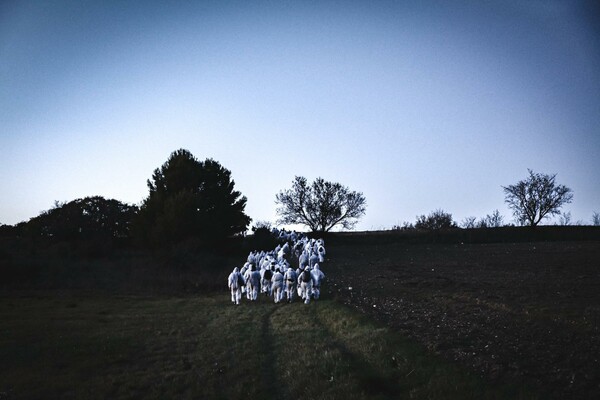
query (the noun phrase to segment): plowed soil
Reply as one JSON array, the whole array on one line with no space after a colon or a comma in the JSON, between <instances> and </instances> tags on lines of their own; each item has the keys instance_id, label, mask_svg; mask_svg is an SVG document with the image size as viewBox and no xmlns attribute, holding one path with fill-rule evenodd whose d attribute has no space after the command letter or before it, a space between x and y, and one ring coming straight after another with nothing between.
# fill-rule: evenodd
<instances>
[{"instance_id":1,"label":"plowed soil","mask_svg":"<svg viewBox=\"0 0 600 400\"><path fill-rule=\"evenodd\" d=\"M329 262L324 269L328 274L328 288L332 296L384 322L398 331L417 340L435 353L456 361L480 374L490 381L523 385L540 394L540 398L573 399L600 398L600 240L578 241L472 244L412 244L402 240L363 244L357 239L328 246Z\"/></svg>"}]
</instances>

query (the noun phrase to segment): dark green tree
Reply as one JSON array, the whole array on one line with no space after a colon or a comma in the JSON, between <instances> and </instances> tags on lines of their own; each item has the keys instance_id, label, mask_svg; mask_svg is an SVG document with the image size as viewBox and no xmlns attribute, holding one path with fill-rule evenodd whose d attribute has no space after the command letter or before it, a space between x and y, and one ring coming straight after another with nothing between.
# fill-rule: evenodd
<instances>
[{"instance_id":1,"label":"dark green tree","mask_svg":"<svg viewBox=\"0 0 600 400\"><path fill-rule=\"evenodd\" d=\"M361 217L366 213L366 199L362 193L350 190L341 184L326 181L318 177L310 186L304 177L296 176L291 189L282 191L276 195L276 202L279 206L276 211L280 217L277 223L284 224L298 224L307 226L314 232L327 232L339 224L345 229L352 229Z\"/></svg>"},{"instance_id":2,"label":"dark green tree","mask_svg":"<svg viewBox=\"0 0 600 400\"><path fill-rule=\"evenodd\" d=\"M4 224L0 224L0 237L7 237L12 236L16 234L17 230L16 226L6 225Z\"/></svg>"},{"instance_id":3,"label":"dark green tree","mask_svg":"<svg viewBox=\"0 0 600 400\"><path fill-rule=\"evenodd\" d=\"M196 238L208 244L213 243L245 231L251 220L244 212L247 200L240 192L234 190L234 182L231 178L231 173L214 160L208 159L203 162L197 160L188 150L181 149L172 153L165 163L154 171L152 179L148 180L149 195L142 203L136 225L137 234L152 244L168 244L192 238Z\"/></svg>"},{"instance_id":4,"label":"dark green tree","mask_svg":"<svg viewBox=\"0 0 600 400\"><path fill-rule=\"evenodd\" d=\"M100 196L94 196L74 200L67 203L55 202L54 207L29 220L23 227L29 235L39 237L52 237L64 240L82 239L123 238L129 236L131 223L137 211L137 207L112 199L106 199Z\"/></svg>"}]
</instances>

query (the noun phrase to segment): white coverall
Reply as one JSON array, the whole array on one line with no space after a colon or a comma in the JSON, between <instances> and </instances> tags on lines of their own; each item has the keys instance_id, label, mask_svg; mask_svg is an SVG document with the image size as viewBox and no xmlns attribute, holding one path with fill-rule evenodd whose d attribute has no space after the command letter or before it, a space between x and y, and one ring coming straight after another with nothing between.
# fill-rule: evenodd
<instances>
[{"instance_id":1,"label":"white coverall","mask_svg":"<svg viewBox=\"0 0 600 400\"><path fill-rule=\"evenodd\" d=\"M271 278L272 286L272 291L275 303L279 303L282 299L283 298L284 278L283 274L282 274L277 270L273 275L272 280Z\"/></svg>"},{"instance_id":2,"label":"white coverall","mask_svg":"<svg viewBox=\"0 0 600 400\"><path fill-rule=\"evenodd\" d=\"M302 293L302 297L304 300L305 304L309 304L311 296L313 285L313 278L309 268L307 268L299 275L298 280Z\"/></svg>"},{"instance_id":3,"label":"white coverall","mask_svg":"<svg viewBox=\"0 0 600 400\"><path fill-rule=\"evenodd\" d=\"M319 264L315 264L315 265L314 269L310 272L313 278L313 291L312 289L314 299L318 299L320 295L320 286L322 281L325 277L325 275L320 269L320 268Z\"/></svg>"},{"instance_id":4,"label":"white coverall","mask_svg":"<svg viewBox=\"0 0 600 400\"><path fill-rule=\"evenodd\" d=\"M250 293L250 300L255 301L258 299L258 295L260 288L260 272L255 270L250 273L250 275L248 281L248 289Z\"/></svg>"},{"instance_id":5,"label":"white coverall","mask_svg":"<svg viewBox=\"0 0 600 400\"><path fill-rule=\"evenodd\" d=\"M243 282L243 278L240 273L238 268L236 266L232 273L228 277L228 286L231 291L231 299L234 304L239 305L241 298L241 288L240 281Z\"/></svg>"},{"instance_id":6,"label":"white coverall","mask_svg":"<svg viewBox=\"0 0 600 400\"><path fill-rule=\"evenodd\" d=\"M288 268L284 276L288 302L292 302L293 301L295 289L297 281L297 275L293 268Z\"/></svg>"}]
</instances>

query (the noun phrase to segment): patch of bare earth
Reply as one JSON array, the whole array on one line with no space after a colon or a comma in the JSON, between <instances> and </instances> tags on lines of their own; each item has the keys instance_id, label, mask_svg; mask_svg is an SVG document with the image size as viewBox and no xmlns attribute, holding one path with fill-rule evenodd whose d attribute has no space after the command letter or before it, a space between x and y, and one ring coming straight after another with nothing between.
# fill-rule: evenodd
<instances>
[{"instance_id":1,"label":"patch of bare earth","mask_svg":"<svg viewBox=\"0 0 600 400\"><path fill-rule=\"evenodd\" d=\"M541 398L600 398L600 241L579 241L575 242L552 242L485 244L427 244L390 243L379 245L340 244L328 249L332 261L326 266L331 294L348 304L381 320L400 332L417 340L434 352L461 363L492 381L527 386L540 393Z\"/></svg>"}]
</instances>

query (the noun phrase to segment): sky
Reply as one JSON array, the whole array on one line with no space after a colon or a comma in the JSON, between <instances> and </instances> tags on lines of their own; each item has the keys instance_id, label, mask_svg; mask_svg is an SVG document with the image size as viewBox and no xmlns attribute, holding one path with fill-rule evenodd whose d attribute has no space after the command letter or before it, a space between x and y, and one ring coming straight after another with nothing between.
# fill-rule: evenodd
<instances>
[{"instance_id":1,"label":"sky","mask_svg":"<svg viewBox=\"0 0 600 400\"><path fill-rule=\"evenodd\" d=\"M498 209L508 223L514 221L501 188L527 178L528 170L557 175L557 182L573 189L574 201L561 208L576 222L590 223L593 213L600 211L600 8L596 2L571 0L423 1L87 1L1 1L0 5L0 224L24 222L59 202L97 195L139 205L149 194L146 182L176 149L185 148L200 160L212 158L231 171L236 187L247 199L246 212L254 221L276 222L275 194L291 187L295 175L338 182L365 195L368 209L355 230L385 230L438 209L451 213L457 223L469 216L480 218Z\"/></svg>"}]
</instances>

